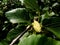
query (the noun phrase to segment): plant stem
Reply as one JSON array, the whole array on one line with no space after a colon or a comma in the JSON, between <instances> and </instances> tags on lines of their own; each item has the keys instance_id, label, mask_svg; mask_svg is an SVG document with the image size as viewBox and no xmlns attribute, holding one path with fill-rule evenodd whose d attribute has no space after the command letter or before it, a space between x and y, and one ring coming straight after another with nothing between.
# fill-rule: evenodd
<instances>
[{"instance_id":1,"label":"plant stem","mask_svg":"<svg viewBox=\"0 0 60 45\"><path fill-rule=\"evenodd\" d=\"M13 40L9 45L12 45L24 35L31 27L31 25L29 25L25 30L14 39Z\"/></svg>"}]
</instances>

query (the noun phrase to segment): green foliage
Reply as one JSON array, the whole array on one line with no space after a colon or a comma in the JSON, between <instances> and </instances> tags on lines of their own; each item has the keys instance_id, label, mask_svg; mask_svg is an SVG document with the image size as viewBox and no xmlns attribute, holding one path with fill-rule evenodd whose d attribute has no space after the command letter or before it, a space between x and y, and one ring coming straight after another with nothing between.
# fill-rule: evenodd
<instances>
[{"instance_id":1,"label":"green foliage","mask_svg":"<svg viewBox=\"0 0 60 45\"><path fill-rule=\"evenodd\" d=\"M28 12L24 9L26 8L16 8L18 9L14 9L10 11L6 12L6 14L5 14L8 19L13 23L21 23L28 22L30 18L29 17Z\"/></svg>"},{"instance_id":2,"label":"green foliage","mask_svg":"<svg viewBox=\"0 0 60 45\"><path fill-rule=\"evenodd\" d=\"M24 3L27 9L28 8L34 10L39 10L39 7L37 3L37 0L24 0Z\"/></svg>"},{"instance_id":3,"label":"green foliage","mask_svg":"<svg viewBox=\"0 0 60 45\"><path fill-rule=\"evenodd\" d=\"M9 45L12 41L13 40L17 37L19 36L17 35L20 35L20 39L19 37L18 40L17 39L15 43L14 41L14 45L60 45L60 1L58 0L23 0L23 4L20 0L1 0L0 3L0 45ZM36 32L33 27L32 24L35 19L40 25L41 23L40 27L41 25L40 29L41 27L41 32ZM28 30L25 32L23 31ZM38 28L37 25L36 28Z\"/></svg>"}]
</instances>

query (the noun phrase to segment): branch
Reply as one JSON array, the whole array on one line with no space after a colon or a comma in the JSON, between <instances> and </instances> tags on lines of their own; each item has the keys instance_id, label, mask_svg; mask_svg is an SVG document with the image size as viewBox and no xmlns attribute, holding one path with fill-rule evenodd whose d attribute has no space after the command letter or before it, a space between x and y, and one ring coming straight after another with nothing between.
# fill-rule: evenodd
<instances>
[{"instance_id":1,"label":"branch","mask_svg":"<svg viewBox=\"0 0 60 45\"><path fill-rule=\"evenodd\" d=\"M31 27L31 25L28 25L30 26L26 26L28 27L21 33L14 39L13 40L9 45L12 45L24 35Z\"/></svg>"}]
</instances>

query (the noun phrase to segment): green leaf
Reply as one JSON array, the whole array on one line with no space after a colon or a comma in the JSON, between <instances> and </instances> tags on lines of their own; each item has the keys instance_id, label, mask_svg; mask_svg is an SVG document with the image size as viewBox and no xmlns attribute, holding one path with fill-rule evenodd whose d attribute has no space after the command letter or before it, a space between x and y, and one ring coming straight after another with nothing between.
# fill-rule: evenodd
<instances>
[{"instance_id":1,"label":"green leaf","mask_svg":"<svg viewBox=\"0 0 60 45\"><path fill-rule=\"evenodd\" d=\"M21 23L28 22L30 18L29 17L28 12L24 9L26 8L18 8L11 10L5 13L7 14L5 14L6 16L10 21L10 22L15 23Z\"/></svg>"},{"instance_id":2,"label":"green leaf","mask_svg":"<svg viewBox=\"0 0 60 45\"><path fill-rule=\"evenodd\" d=\"M18 44L19 45L59 45L60 43L59 44L60 41L58 41L49 37L47 37L43 35L37 34L38 35L34 34L31 34L33 35L29 35L28 37L24 37L23 40L22 38Z\"/></svg>"},{"instance_id":3,"label":"green leaf","mask_svg":"<svg viewBox=\"0 0 60 45\"><path fill-rule=\"evenodd\" d=\"M38 41L41 36L42 35L37 35L33 34L27 37L23 37L25 38L21 39L18 45L37 45Z\"/></svg>"},{"instance_id":4,"label":"green leaf","mask_svg":"<svg viewBox=\"0 0 60 45\"><path fill-rule=\"evenodd\" d=\"M44 45L60 45L60 42L59 44L60 41L59 41L56 40L49 37L46 39L48 39Z\"/></svg>"},{"instance_id":5,"label":"green leaf","mask_svg":"<svg viewBox=\"0 0 60 45\"><path fill-rule=\"evenodd\" d=\"M4 11L0 10L0 16L3 16L3 12Z\"/></svg>"},{"instance_id":6,"label":"green leaf","mask_svg":"<svg viewBox=\"0 0 60 45\"><path fill-rule=\"evenodd\" d=\"M9 41L13 40L15 38L22 32L25 30L25 26L21 25L18 25L18 26L10 30L8 34L7 35L6 39Z\"/></svg>"},{"instance_id":7,"label":"green leaf","mask_svg":"<svg viewBox=\"0 0 60 45\"><path fill-rule=\"evenodd\" d=\"M47 27L47 30L51 31L51 32L57 36L59 39L60 37L60 27Z\"/></svg>"},{"instance_id":8,"label":"green leaf","mask_svg":"<svg viewBox=\"0 0 60 45\"><path fill-rule=\"evenodd\" d=\"M39 35L33 34L20 40L19 44L17 45L44 45L44 44L47 40L47 38L45 36L38 34Z\"/></svg>"},{"instance_id":9,"label":"green leaf","mask_svg":"<svg viewBox=\"0 0 60 45\"><path fill-rule=\"evenodd\" d=\"M44 20L44 25L48 31L50 31L54 34L59 38L60 38L60 17L55 17L51 18L47 20L48 19Z\"/></svg>"},{"instance_id":10,"label":"green leaf","mask_svg":"<svg viewBox=\"0 0 60 45\"><path fill-rule=\"evenodd\" d=\"M0 41L0 45L8 45L8 41L4 39L5 40Z\"/></svg>"},{"instance_id":11,"label":"green leaf","mask_svg":"<svg viewBox=\"0 0 60 45\"><path fill-rule=\"evenodd\" d=\"M7 3L8 0L3 0L3 3Z\"/></svg>"},{"instance_id":12,"label":"green leaf","mask_svg":"<svg viewBox=\"0 0 60 45\"><path fill-rule=\"evenodd\" d=\"M55 15L55 13L54 12L50 12L50 13L47 11L44 12L46 13L40 16L42 17L41 20L42 21L45 19L47 19Z\"/></svg>"},{"instance_id":13,"label":"green leaf","mask_svg":"<svg viewBox=\"0 0 60 45\"><path fill-rule=\"evenodd\" d=\"M39 7L37 3L37 0L24 0L24 3L26 7L27 8L35 10L39 10Z\"/></svg>"}]
</instances>

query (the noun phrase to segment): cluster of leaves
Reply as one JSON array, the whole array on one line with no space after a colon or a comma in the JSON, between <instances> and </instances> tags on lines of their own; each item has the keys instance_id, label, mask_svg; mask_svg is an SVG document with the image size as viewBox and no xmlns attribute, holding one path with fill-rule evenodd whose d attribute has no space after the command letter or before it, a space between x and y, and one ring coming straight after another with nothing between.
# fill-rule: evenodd
<instances>
[{"instance_id":1,"label":"cluster of leaves","mask_svg":"<svg viewBox=\"0 0 60 45\"><path fill-rule=\"evenodd\" d=\"M38 20L36 21L38 22L42 25L41 30L41 32L35 32L32 26L27 32L24 33L24 34L19 40L14 43L14 45L60 45L60 0L23 0L23 2L22 2L19 0L1 0L0 3L0 45L9 45L12 41L12 40L18 36L18 35L24 31L25 31L26 27L32 24L33 21L31 20L34 20L34 17L37 17ZM36 28L38 28L37 26Z\"/></svg>"}]
</instances>

